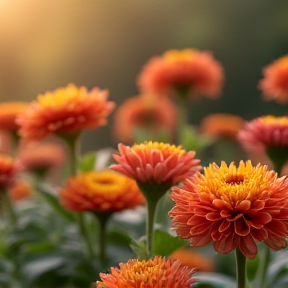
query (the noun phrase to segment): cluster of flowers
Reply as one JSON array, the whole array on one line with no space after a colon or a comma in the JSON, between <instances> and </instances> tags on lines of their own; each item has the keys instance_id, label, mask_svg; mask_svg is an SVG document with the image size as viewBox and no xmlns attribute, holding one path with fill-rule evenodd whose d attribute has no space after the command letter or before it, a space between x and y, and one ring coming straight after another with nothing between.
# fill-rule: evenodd
<instances>
[{"instance_id":1,"label":"cluster of flowers","mask_svg":"<svg viewBox=\"0 0 288 288\"><path fill-rule=\"evenodd\" d=\"M150 60L139 75L138 82L141 94L126 101L115 113L115 124L113 129L115 138L126 144L134 141L134 129L143 128L149 131L148 137L152 138L163 129L169 131L171 137L178 145L152 141L147 141L129 146L118 144L119 152L113 155L116 162L109 170L78 173L75 166L67 182L59 191L59 198L63 206L68 210L78 212L90 211L99 216L110 214L146 203L148 208L147 216L147 245L151 259L145 260L133 259L121 264L119 269L111 268L111 274L100 273L101 281L97 281L97 287L102 288L147 287L151 288L170 287L189 287L197 280L191 275L196 271L181 264L179 260L157 256L153 257L153 218L157 203L168 190L172 190L171 197L175 204L169 214L172 220L172 227L181 238L190 239L191 246L204 246L211 242L217 252L226 254L235 249L244 257L254 258L258 252L256 242L264 242L267 246L276 251L285 248L288 231L288 179L284 176L279 178L288 159L288 117L263 116L245 124L240 117L225 115L218 115L213 118L206 118L201 127L202 131L212 134L236 137L248 152L261 150L271 160L275 170L269 170L267 165L261 164L253 165L251 161L240 161L239 166L222 162L220 166L212 163L201 172L200 160L195 158L195 151L185 151L175 133L177 126L174 120L179 112L166 95L177 95L181 100L202 95L215 99L220 93L224 78L223 68L213 57L211 53L188 49L182 51L173 50ZM64 152L54 143L39 144L39 141L56 135L66 142L73 158L74 149L82 131L86 129L95 129L107 123L107 119L116 104L107 100L108 92L95 88L88 92L86 88L71 85L41 95L31 103L5 103L0 105L0 128L22 139L14 158L6 153L0 154L0 198L17 183L16 178L21 169L32 169L42 176L47 167L56 166L65 162ZM266 99L273 99L281 103L288 103L288 56L276 61L264 70L264 79L258 84ZM5 151L5 143L3 135L0 148ZM13 190L23 193L19 186ZM70 166L76 165L72 160Z\"/></svg>"}]
</instances>

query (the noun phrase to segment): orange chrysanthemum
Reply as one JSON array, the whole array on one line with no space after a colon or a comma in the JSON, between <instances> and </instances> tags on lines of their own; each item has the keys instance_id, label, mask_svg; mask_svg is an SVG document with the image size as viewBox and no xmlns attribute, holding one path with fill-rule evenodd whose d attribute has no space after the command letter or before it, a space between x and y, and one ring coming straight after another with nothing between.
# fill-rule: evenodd
<instances>
[{"instance_id":1,"label":"orange chrysanthemum","mask_svg":"<svg viewBox=\"0 0 288 288\"><path fill-rule=\"evenodd\" d=\"M96 172L97 171L83 173L69 179L64 188L61 189L60 194L61 200L64 206L69 210L81 212L82 211L91 211L96 213L107 212L117 212L126 209L131 209L144 203L144 198L139 189L135 181L123 175L122 175L109 170L108 171Z\"/></svg>"},{"instance_id":2,"label":"orange chrysanthemum","mask_svg":"<svg viewBox=\"0 0 288 288\"><path fill-rule=\"evenodd\" d=\"M222 113L218 113L214 114L211 114L205 117L202 121L199 128L200 132L211 136L218 137L224 137L228 138L235 139L237 134L239 131L244 125L244 120L240 117L235 115Z\"/></svg>"},{"instance_id":3,"label":"orange chrysanthemum","mask_svg":"<svg viewBox=\"0 0 288 288\"><path fill-rule=\"evenodd\" d=\"M243 129L239 131L238 138L243 146L248 151L264 151L266 147L283 148L288 147L288 117L285 116L281 117L277 117L271 115L263 116L246 123Z\"/></svg>"},{"instance_id":4,"label":"orange chrysanthemum","mask_svg":"<svg viewBox=\"0 0 288 288\"><path fill-rule=\"evenodd\" d=\"M27 181L23 180L19 180L21 181L17 181L10 187L9 192L11 197L13 201L17 201L22 200L29 198L33 195L31 186L29 185Z\"/></svg>"},{"instance_id":5,"label":"orange chrysanthemum","mask_svg":"<svg viewBox=\"0 0 288 288\"><path fill-rule=\"evenodd\" d=\"M6 102L0 104L0 129L12 131L14 131L18 130L19 126L15 121L18 115L22 113L27 109L28 105L27 103L23 102Z\"/></svg>"},{"instance_id":6,"label":"orange chrysanthemum","mask_svg":"<svg viewBox=\"0 0 288 288\"><path fill-rule=\"evenodd\" d=\"M116 111L114 119L114 123L113 136L119 141L125 143L131 143L135 140L133 134L137 128L148 130L152 138L153 137L162 131L167 131L172 139L176 128L177 110L174 104L166 98L157 99L153 96L144 94L137 97L133 97L126 100Z\"/></svg>"},{"instance_id":7,"label":"orange chrysanthemum","mask_svg":"<svg viewBox=\"0 0 288 288\"><path fill-rule=\"evenodd\" d=\"M37 101L33 101L25 112L18 117L17 122L21 126L20 135L27 140L39 140L50 134L61 134L78 132L84 129L92 129L106 124L107 122L106 118L114 108L114 102L107 102L108 92L95 88L89 93L85 87L79 88L72 84L70 84L65 88L61 88L53 92L48 92L43 95L39 95Z\"/></svg>"},{"instance_id":8,"label":"orange chrysanthemum","mask_svg":"<svg viewBox=\"0 0 288 288\"><path fill-rule=\"evenodd\" d=\"M138 78L138 85L142 91L154 93L162 95L180 93L199 94L204 95L210 98L214 98L218 96L223 84L223 69L220 63L214 59L210 52L204 52L191 49L187 49L183 50L172 50L168 51L161 56L152 58L144 67Z\"/></svg>"},{"instance_id":9,"label":"orange chrysanthemum","mask_svg":"<svg viewBox=\"0 0 288 288\"><path fill-rule=\"evenodd\" d=\"M141 144L136 144L131 147L126 146L122 144L118 146L120 155L116 154L113 155L115 160L120 164L116 165L112 165L110 168L124 174L140 182L145 183L158 184L167 183L171 186L179 182L192 175L197 171L201 169L201 166L199 166L200 160L194 158L196 153L193 151L187 152L180 146L171 145L166 143L162 143L149 141Z\"/></svg>"},{"instance_id":10,"label":"orange chrysanthemum","mask_svg":"<svg viewBox=\"0 0 288 288\"><path fill-rule=\"evenodd\" d=\"M214 163L204 169L204 175L198 173L186 180L183 188L174 187L171 196L176 204L169 213L173 222L173 226L180 237L191 240L191 246L203 246L212 241L217 252L227 254L237 247L247 258L254 258L257 253L257 247L255 241L263 242L275 251L285 248L288 231L288 181L286 177L278 178L276 172L268 170L266 165L258 165L254 168L250 161L245 162L241 161L238 168L232 163L228 166L222 161L220 168Z\"/></svg>"},{"instance_id":11,"label":"orange chrysanthemum","mask_svg":"<svg viewBox=\"0 0 288 288\"><path fill-rule=\"evenodd\" d=\"M18 173L21 169L21 166L19 161L14 159L10 156L9 155L0 153L0 192L10 187L14 182Z\"/></svg>"},{"instance_id":12,"label":"orange chrysanthemum","mask_svg":"<svg viewBox=\"0 0 288 288\"><path fill-rule=\"evenodd\" d=\"M48 143L38 142L30 142L32 143L24 144L21 148L18 154L18 157L21 161L25 169L32 171L39 170L47 169L59 166L63 164L65 160L65 152L63 147L58 144L51 142L52 143L46 142Z\"/></svg>"},{"instance_id":13,"label":"orange chrysanthemum","mask_svg":"<svg viewBox=\"0 0 288 288\"><path fill-rule=\"evenodd\" d=\"M259 82L258 87L262 91L263 95L266 100L274 100L280 103L288 103L288 56L284 56L276 60L269 65L263 69L264 78Z\"/></svg>"},{"instance_id":14,"label":"orange chrysanthemum","mask_svg":"<svg viewBox=\"0 0 288 288\"><path fill-rule=\"evenodd\" d=\"M127 263L119 263L120 269L115 268L111 268L111 274L100 273L100 277L102 281L97 281L97 288L162 288L179 288L177 287L186 288L190 288L192 284L197 281L192 276L195 270L185 266L181 266L181 261L168 258L163 258L159 256L155 256L153 259L145 260L130 259Z\"/></svg>"},{"instance_id":15,"label":"orange chrysanthemum","mask_svg":"<svg viewBox=\"0 0 288 288\"><path fill-rule=\"evenodd\" d=\"M212 261L199 253L193 250L185 248L179 248L172 253L170 257L173 259L177 259L181 261L182 265L187 266L194 269L196 266L198 271L209 272L213 272L214 270L214 265Z\"/></svg>"}]
</instances>

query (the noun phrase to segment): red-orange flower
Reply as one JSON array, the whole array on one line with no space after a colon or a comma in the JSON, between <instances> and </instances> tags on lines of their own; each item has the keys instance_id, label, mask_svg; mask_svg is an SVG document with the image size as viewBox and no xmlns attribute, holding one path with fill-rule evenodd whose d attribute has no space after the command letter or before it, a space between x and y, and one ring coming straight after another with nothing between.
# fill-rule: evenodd
<instances>
[{"instance_id":1,"label":"red-orange flower","mask_svg":"<svg viewBox=\"0 0 288 288\"><path fill-rule=\"evenodd\" d=\"M245 149L249 151L264 151L264 149L268 147L281 148L288 147L288 116L278 117L269 115L267 116L263 116L246 123L243 129L239 131L238 138Z\"/></svg>"},{"instance_id":2,"label":"red-orange flower","mask_svg":"<svg viewBox=\"0 0 288 288\"><path fill-rule=\"evenodd\" d=\"M19 161L6 154L0 153L0 192L10 187L14 182L15 181L19 171L21 170L21 166Z\"/></svg>"},{"instance_id":3,"label":"red-orange flower","mask_svg":"<svg viewBox=\"0 0 288 288\"><path fill-rule=\"evenodd\" d=\"M266 67L264 67L263 72L264 78L259 82L258 87L262 91L263 95L266 100L274 100L279 103L288 103L288 56L284 56L276 60Z\"/></svg>"},{"instance_id":4,"label":"red-orange flower","mask_svg":"<svg viewBox=\"0 0 288 288\"><path fill-rule=\"evenodd\" d=\"M22 113L27 109L28 105L27 103L23 102L6 102L0 104L0 129L12 131L14 131L18 130L19 126L15 121L17 116Z\"/></svg>"},{"instance_id":5,"label":"red-orange flower","mask_svg":"<svg viewBox=\"0 0 288 288\"><path fill-rule=\"evenodd\" d=\"M224 137L228 138L235 139L237 134L239 131L244 125L244 120L240 117L235 115L222 113L218 113L214 114L211 114L205 117L200 124L199 128L200 132L211 136L218 137Z\"/></svg>"},{"instance_id":6,"label":"red-orange flower","mask_svg":"<svg viewBox=\"0 0 288 288\"><path fill-rule=\"evenodd\" d=\"M3 152L9 152L11 147L11 139L9 134L10 133L4 130L0 130L0 151Z\"/></svg>"},{"instance_id":7,"label":"red-orange flower","mask_svg":"<svg viewBox=\"0 0 288 288\"><path fill-rule=\"evenodd\" d=\"M171 185L175 184L194 174L194 173L202 168L199 166L200 160L194 158L196 153L193 151L187 152L180 146L171 145L167 143L161 143L149 141L141 144L136 144L131 147L126 146L122 144L118 146L120 155L114 154L114 158L119 164L110 166L112 169L128 176L138 181L139 182L155 184L167 183Z\"/></svg>"},{"instance_id":8,"label":"red-orange flower","mask_svg":"<svg viewBox=\"0 0 288 288\"><path fill-rule=\"evenodd\" d=\"M69 179L64 187L61 189L60 194L61 200L66 209L79 212L84 211L91 211L96 213L107 212L116 212L133 208L144 203L144 198L135 182L131 179L123 175L122 175L109 170L107 171L97 172L95 171L83 173Z\"/></svg>"},{"instance_id":9,"label":"red-orange flower","mask_svg":"<svg viewBox=\"0 0 288 288\"><path fill-rule=\"evenodd\" d=\"M29 198L33 195L31 186L29 185L27 181L23 180L19 180L21 181L17 181L12 185L11 186L9 190L10 195L13 201L17 201L22 200Z\"/></svg>"},{"instance_id":10,"label":"red-orange flower","mask_svg":"<svg viewBox=\"0 0 288 288\"><path fill-rule=\"evenodd\" d=\"M204 169L204 175L198 173L186 180L183 188L174 187L171 196L176 204L169 213L177 233L180 237L191 240L191 246L203 246L212 241L217 252L226 254L230 252L238 246L240 250L247 258L254 258L257 253L257 247L255 241L263 242L275 251L285 248L288 231L288 181L286 177L278 178L276 172L268 170L266 165L258 165L254 168L250 161L245 162L241 161L238 168L232 163L228 166L222 161L220 168L214 163Z\"/></svg>"},{"instance_id":11,"label":"red-orange flower","mask_svg":"<svg viewBox=\"0 0 288 288\"><path fill-rule=\"evenodd\" d=\"M119 106L115 113L113 135L119 142L128 143L132 143L135 139L133 134L137 128L144 129L150 133L151 137L155 136L162 131L167 131L172 138L176 128L177 110L174 104L166 98L157 99L151 95L146 95L145 94L127 99L121 106Z\"/></svg>"},{"instance_id":12,"label":"red-orange flower","mask_svg":"<svg viewBox=\"0 0 288 288\"><path fill-rule=\"evenodd\" d=\"M181 261L168 258L163 258L159 256L155 256L153 259L145 260L131 259L126 263L119 263L120 268L111 268L111 274L100 273L100 277L102 281L97 281L97 288L169 288L190 288L192 284L196 282L196 279L192 277L195 270L185 266L181 266Z\"/></svg>"},{"instance_id":13,"label":"red-orange flower","mask_svg":"<svg viewBox=\"0 0 288 288\"><path fill-rule=\"evenodd\" d=\"M72 84L71 84L66 87L58 89L53 92L48 92L43 95L39 95L37 101L33 101L29 106L25 112L18 117L17 122L21 127L20 132L21 136L27 140L39 140L51 134L61 134L78 132L84 129L92 129L106 124L107 122L106 118L114 108L114 102L107 102L108 92L95 88L88 93L85 87L79 88Z\"/></svg>"},{"instance_id":14,"label":"red-orange flower","mask_svg":"<svg viewBox=\"0 0 288 288\"><path fill-rule=\"evenodd\" d=\"M222 87L223 81L223 69L220 63L214 59L211 53L206 51L199 51L191 49L187 49L183 50L169 50L161 56L152 58L144 67L138 78L138 85L142 91L163 95L167 94L188 93L192 95L199 94L204 95L210 98L214 98L218 96Z\"/></svg>"},{"instance_id":15,"label":"red-orange flower","mask_svg":"<svg viewBox=\"0 0 288 288\"><path fill-rule=\"evenodd\" d=\"M63 147L56 143L50 142L44 143L46 142L32 142L23 145L18 153L18 157L21 161L26 170L41 170L59 166L64 163L65 159L65 152Z\"/></svg>"}]
</instances>

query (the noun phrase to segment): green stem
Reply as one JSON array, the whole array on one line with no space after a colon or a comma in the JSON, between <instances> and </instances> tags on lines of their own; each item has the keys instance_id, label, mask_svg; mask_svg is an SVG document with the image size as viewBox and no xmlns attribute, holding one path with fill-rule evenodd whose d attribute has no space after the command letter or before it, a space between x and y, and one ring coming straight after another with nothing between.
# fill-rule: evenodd
<instances>
[{"instance_id":1,"label":"green stem","mask_svg":"<svg viewBox=\"0 0 288 288\"><path fill-rule=\"evenodd\" d=\"M236 260L237 278L237 288L245 288L246 280L246 258L242 253L238 247L236 249Z\"/></svg>"},{"instance_id":2,"label":"green stem","mask_svg":"<svg viewBox=\"0 0 288 288\"><path fill-rule=\"evenodd\" d=\"M260 274L259 281L260 279L260 284L259 288L263 288L266 287L266 277L270 259L270 248L266 245L264 245L263 250L264 256L262 260L261 259Z\"/></svg>"},{"instance_id":3,"label":"green stem","mask_svg":"<svg viewBox=\"0 0 288 288\"><path fill-rule=\"evenodd\" d=\"M182 94L184 95L179 95L178 100L179 105L178 106L179 113L178 132L179 130L178 140L179 144L183 144L182 143L185 138L185 135L186 127L188 123L188 95L186 95Z\"/></svg>"},{"instance_id":4,"label":"green stem","mask_svg":"<svg viewBox=\"0 0 288 288\"><path fill-rule=\"evenodd\" d=\"M151 258L153 255L153 239L154 241L153 232L154 224L154 220L156 209L158 202L159 201L157 201L146 199L147 200L147 204L146 227L146 231L147 243L148 251Z\"/></svg>"},{"instance_id":5,"label":"green stem","mask_svg":"<svg viewBox=\"0 0 288 288\"><path fill-rule=\"evenodd\" d=\"M2 208L4 205L7 210L11 223L15 225L17 221L17 216L15 211L14 208L13 204L10 197L8 193L8 191L1 191L2 199L3 203Z\"/></svg>"}]
</instances>

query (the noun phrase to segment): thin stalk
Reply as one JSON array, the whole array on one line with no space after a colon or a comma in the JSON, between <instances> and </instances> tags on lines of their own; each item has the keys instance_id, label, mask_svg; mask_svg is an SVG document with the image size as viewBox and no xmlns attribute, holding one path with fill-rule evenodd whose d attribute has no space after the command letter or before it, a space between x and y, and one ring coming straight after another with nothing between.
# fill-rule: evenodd
<instances>
[{"instance_id":1,"label":"thin stalk","mask_svg":"<svg viewBox=\"0 0 288 288\"><path fill-rule=\"evenodd\" d=\"M8 193L8 191L3 191L1 192L0 192L2 195L3 206L1 207L5 206L6 210L7 208L8 215L10 219L11 223L15 225L17 221L17 216L15 211L14 208L13 204Z\"/></svg>"},{"instance_id":2,"label":"thin stalk","mask_svg":"<svg viewBox=\"0 0 288 288\"><path fill-rule=\"evenodd\" d=\"M188 96L183 94L184 95L179 95L178 100L179 105L178 106L179 113L178 132L179 130L178 141L181 145L185 136L186 127L188 123L188 112L187 108L188 104Z\"/></svg>"},{"instance_id":3,"label":"thin stalk","mask_svg":"<svg viewBox=\"0 0 288 288\"><path fill-rule=\"evenodd\" d=\"M242 253L238 247L236 249L236 262L237 280L237 288L245 288L246 282L246 258Z\"/></svg>"},{"instance_id":4,"label":"thin stalk","mask_svg":"<svg viewBox=\"0 0 288 288\"><path fill-rule=\"evenodd\" d=\"M154 233L154 220L156 209L158 202L153 199L152 200L147 198L146 197L147 202L146 227L146 231L147 243L148 251L151 258L153 255L153 244L154 236L153 238Z\"/></svg>"}]
</instances>

